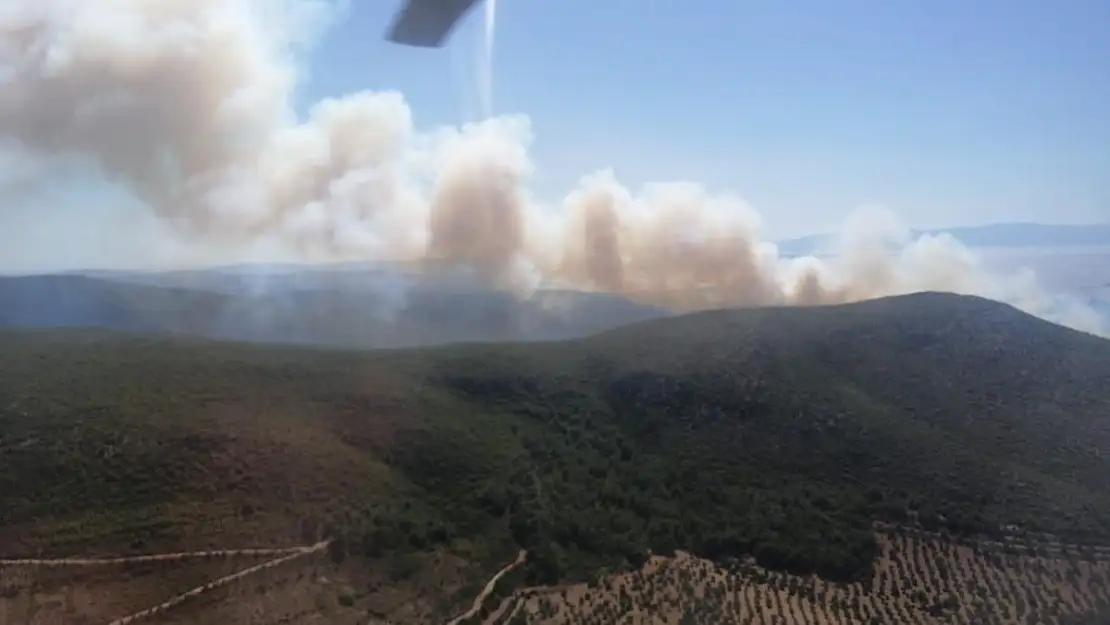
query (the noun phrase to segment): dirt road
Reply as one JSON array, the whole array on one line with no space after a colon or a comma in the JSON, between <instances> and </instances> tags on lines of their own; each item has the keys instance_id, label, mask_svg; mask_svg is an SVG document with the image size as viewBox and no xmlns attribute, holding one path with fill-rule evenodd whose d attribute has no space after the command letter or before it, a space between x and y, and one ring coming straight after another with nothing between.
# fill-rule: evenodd
<instances>
[{"instance_id":1,"label":"dirt road","mask_svg":"<svg viewBox=\"0 0 1110 625\"><path fill-rule=\"evenodd\" d=\"M471 607L468 611L460 615L449 621L447 625L456 625L460 622L476 614L481 608L483 602L493 590L500 578L518 566L524 563L527 556L527 550L520 550L516 559L511 563L503 568L491 577L479 595L475 598Z\"/></svg>"},{"instance_id":2,"label":"dirt road","mask_svg":"<svg viewBox=\"0 0 1110 625\"><path fill-rule=\"evenodd\" d=\"M323 541L311 546L299 548L295 552L228 575L217 579L183 593L157 605L113 621L108 625L127 625L141 619L149 617L173 607L193 597L231 583L242 578L265 569L274 567L295 559L321 551L327 548L331 541Z\"/></svg>"},{"instance_id":3,"label":"dirt road","mask_svg":"<svg viewBox=\"0 0 1110 625\"><path fill-rule=\"evenodd\" d=\"M91 566L181 560L185 559L247 556L281 556L301 553L307 550L314 550L316 545L277 549L248 549L203 551L151 554L135 556L99 558L19 559L0 559L0 566L45 566L49 567L72 566Z\"/></svg>"}]
</instances>

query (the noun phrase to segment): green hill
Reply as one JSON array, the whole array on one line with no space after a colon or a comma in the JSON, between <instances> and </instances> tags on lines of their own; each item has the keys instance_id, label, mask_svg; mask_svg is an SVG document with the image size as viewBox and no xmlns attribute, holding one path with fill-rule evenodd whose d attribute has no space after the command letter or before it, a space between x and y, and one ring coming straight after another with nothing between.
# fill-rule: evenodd
<instances>
[{"instance_id":1,"label":"green hill","mask_svg":"<svg viewBox=\"0 0 1110 625\"><path fill-rule=\"evenodd\" d=\"M579 579L640 563L648 553L681 548L713 559L752 554L768 568L845 580L867 574L876 550L871 524L879 520L970 534L1048 533L1084 543L1110 543L1110 341L1049 324L1007 306L972 297L927 293L831 307L715 311L639 323L580 340L539 344L468 345L416 350L356 352L209 342L81 330L2 331L0 339L0 537L28 551L91 551L262 536L285 540L308 520L325 520L340 549L359 556L420 550L464 538L475 542L505 534L530 551L527 572L532 581Z\"/></svg>"}]
</instances>

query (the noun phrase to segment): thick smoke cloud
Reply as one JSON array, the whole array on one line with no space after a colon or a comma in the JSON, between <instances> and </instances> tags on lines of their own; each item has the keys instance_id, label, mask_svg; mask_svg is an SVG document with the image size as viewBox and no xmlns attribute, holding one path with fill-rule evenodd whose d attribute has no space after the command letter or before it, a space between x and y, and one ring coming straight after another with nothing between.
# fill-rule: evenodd
<instances>
[{"instance_id":1,"label":"thick smoke cloud","mask_svg":"<svg viewBox=\"0 0 1110 625\"><path fill-rule=\"evenodd\" d=\"M9 0L0 10L0 136L34 161L84 158L183 236L210 250L277 245L301 260L369 260L469 267L492 284L526 295L542 284L608 291L679 309L781 303L831 303L929 289L982 294L1083 329L1104 332L1097 315L1078 305L1062 310L1059 299L1046 297L1027 275L1002 279L985 272L974 255L947 236L909 240L906 229L889 214L875 208L858 212L845 223L836 260L784 259L760 235L760 216L736 197L711 195L695 183L654 184L634 194L605 170L588 176L560 204L544 205L529 194L531 125L525 116L506 116L460 127L418 133L403 95L390 92L361 92L319 102L300 120L292 110L292 95L302 77L299 63L333 11L322 0Z\"/></svg>"}]
</instances>

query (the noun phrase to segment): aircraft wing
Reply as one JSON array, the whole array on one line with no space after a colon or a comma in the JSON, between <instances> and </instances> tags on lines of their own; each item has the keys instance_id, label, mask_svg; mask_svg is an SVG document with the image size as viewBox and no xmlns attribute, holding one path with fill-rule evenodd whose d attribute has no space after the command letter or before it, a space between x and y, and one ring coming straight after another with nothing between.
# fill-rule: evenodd
<instances>
[{"instance_id":1,"label":"aircraft wing","mask_svg":"<svg viewBox=\"0 0 1110 625\"><path fill-rule=\"evenodd\" d=\"M406 4L395 18L387 37L390 41L401 44L420 47L442 47L450 33L467 11L469 11L479 0L406 0Z\"/></svg>"}]
</instances>

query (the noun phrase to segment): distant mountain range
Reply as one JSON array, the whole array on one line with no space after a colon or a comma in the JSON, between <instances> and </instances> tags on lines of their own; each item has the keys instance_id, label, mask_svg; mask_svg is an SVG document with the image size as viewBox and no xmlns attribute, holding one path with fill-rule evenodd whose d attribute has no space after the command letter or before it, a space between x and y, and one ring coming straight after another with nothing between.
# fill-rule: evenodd
<instances>
[{"instance_id":1,"label":"distant mountain range","mask_svg":"<svg viewBox=\"0 0 1110 625\"><path fill-rule=\"evenodd\" d=\"M455 276L417 277L373 268L251 266L218 269L159 273L102 272L0 277L0 327L56 327L87 326L137 332L176 334L214 339L363 348L390 348L463 342L538 341L580 337L625 324L671 314L667 311L608 294L547 290L526 301Z\"/></svg>"},{"instance_id":2,"label":"distant mountain range","mask_svg":"<svg viewBox=\"0 0 1110 625\"><path fill-rule=\"evenodd\" d=\"M1102 246L1110 247L1110 223L1074 225L1064 224L1013 223L1001 223L979 226L915 230L911 232L914 238L924 235L948 233L970 248L1010 248L1043 247L1058 248ZM778 242L780 253L786 256L797 256L831 252L837 237L831 234L814 234Z\"/></svg>"},{"instance_id":3,"label":"distant mountain range","mask_svg":"<svg viewBox=\"0 0 1110 625\"><path fill-rule=\"evenodd\" d=\"M526 301L489 288L456 273L423 273L396 266L384 267L366 262L328 265L266 264L162 272L84 271L42 275L0 277L0 327L50 327L87 326L139 332L176 334L214 339L363 348L393 348L461 342L544 341L581 337L631 323L671 315L672 311L640 304L613 294L545 289ZM1002 224L946 230L971 247L1031 247L1076 249L1085 245L1110 245L1110 226L1058 226L1031 224ZM817 253L829 246L832 236L816 235L782 242L780 250L787 256ZM1109 315L1106 302L1091 295L1091 305Z\"/></svg>"}]
</instances>

